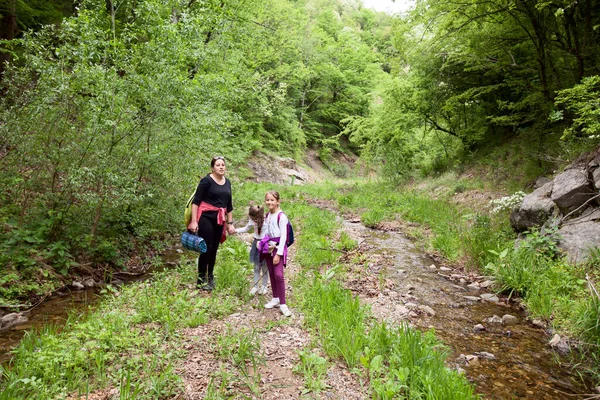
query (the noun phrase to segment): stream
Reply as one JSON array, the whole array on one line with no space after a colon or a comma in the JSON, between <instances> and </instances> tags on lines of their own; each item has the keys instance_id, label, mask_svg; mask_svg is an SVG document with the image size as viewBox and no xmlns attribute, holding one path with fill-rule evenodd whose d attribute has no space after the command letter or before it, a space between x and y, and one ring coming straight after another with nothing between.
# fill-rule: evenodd
<instances>
[{"instance_id":1,"label":"stream","mask_svg":"<svg viewBox=\"0 0 600 400\"><path fill-rule=\"evenodd\" d=\"M432 268L433 261L417 249L411 241L395 232L386 232L369 229L358 223L344 221L344 230L369 251L369 255L389 262L384 274L396 284L396 290L404 295L400 299L400 303L414 303L431 307L436 314L423 313L410 318L410 323L421 330L434 328L436 337L450 348L447 365L463 368L468 379L475 384L477 392L488 399L563 399L593 392L577 373L562 366L557 362L560 358L548 345L550 338L543 330L528 323L526 314L519 308L500 303L467 300L464 296L478 296L486 292L468 289L465 285L459 285L443 276L457 272L440 272L439 268ZM517 317L517 323L509 326L489 323L487 319L495 315L501 317L507 314ZM480 323L486 328L478 333L473 329ZM471 363L465 363L465 356L472 356L478 354L477 358L470 358ZM487 352L495 357L489 360Z\"/></svg>"}]
</instances>

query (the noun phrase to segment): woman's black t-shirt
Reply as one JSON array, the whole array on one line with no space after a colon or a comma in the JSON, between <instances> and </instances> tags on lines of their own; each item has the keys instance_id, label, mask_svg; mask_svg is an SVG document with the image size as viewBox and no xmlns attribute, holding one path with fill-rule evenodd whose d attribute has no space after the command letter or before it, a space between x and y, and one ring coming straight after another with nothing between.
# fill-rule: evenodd
<instances>
[{"instance_id":1,"label":"woman's black t-shirt","mask_svg":"<svg viewBox=\"0 0 600 400\"><path fill-rule=\"evenodd\" d=\"M202 178L197 187L193 202L193 204L198 205L202 202L204 202L219 208L226 208L227 214L233 210L232 203L231 182L225 177L225 183L222 185L217 184L209 174ZM216 213L216 211L210 212L206 211L206 213Z\"/></svg>"}]
</instances>

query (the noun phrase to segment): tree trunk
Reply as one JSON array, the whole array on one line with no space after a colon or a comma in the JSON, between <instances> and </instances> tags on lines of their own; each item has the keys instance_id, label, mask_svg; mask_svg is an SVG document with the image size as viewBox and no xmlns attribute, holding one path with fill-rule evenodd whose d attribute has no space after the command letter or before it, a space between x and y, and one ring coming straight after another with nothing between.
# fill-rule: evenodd
<instances>
[{"instance_id":1,"label":"tree trunk","mask_svg":"<svg viewBox=\"0 0 600 400\"><path fill-rule=\"evenodd\" d=\"M0 21L0 39L7 40L11 40L15 38L18 32L16 9L16 0L0 0L0 4L4 3L3 9L1 10L3 15ZM5 70L5 63L11 60L10 53L0 52L0 80L1 80Z\"/></svg>"}]
</instances>

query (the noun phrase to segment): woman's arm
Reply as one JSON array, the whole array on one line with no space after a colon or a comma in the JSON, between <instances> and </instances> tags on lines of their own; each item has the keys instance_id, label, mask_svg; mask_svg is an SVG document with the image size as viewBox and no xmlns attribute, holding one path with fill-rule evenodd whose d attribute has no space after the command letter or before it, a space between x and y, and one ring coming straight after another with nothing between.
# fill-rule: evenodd
<instances>
[{"instance_id":1,"label":"woman's arm","mask_svg":"<svg viewBox=\"0 0 600 400\"><path fill-rule=\"evenodd\" d=\"M235 234L236 232L236 230L233 224L233 216L232 212L228 212L226 217L226 221L227 231L229 234Z\"/></svg>"}]
</instances>

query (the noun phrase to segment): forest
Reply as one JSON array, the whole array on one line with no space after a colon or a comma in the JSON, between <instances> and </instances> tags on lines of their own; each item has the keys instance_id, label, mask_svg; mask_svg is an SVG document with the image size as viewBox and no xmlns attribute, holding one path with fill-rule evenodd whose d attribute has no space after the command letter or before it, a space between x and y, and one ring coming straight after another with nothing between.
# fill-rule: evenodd
<instances>
[{"instance_id":1,"label":"forest","mask_svg":"<svg viewBox=\"0 0 600 400\"><path fill-rule=\"evenodd\" d=\"M517 298L532 318L541 318L552 331L570 336L578 351L568 363L585 380L590 391L598 388L600 347L600 250L584 263L570 263L556 251L556 236L531 230L519 249L508 220L513 202L498 212L452 204L456 194L485 192L507 200L518 191L530 192L537 177L550 177L584 155L597 152L600 142L600 5L597 1L491 0L418 0L403 14L377 12L354 0L0 0L0 307L3 315L36 303L69 285L79 275L103 276L161 262L159 256L181 234L183 206L214 155L224 155L238 198L234 200L236 220L243 220L248 202L262 199L266 186L253 184L248 162L258 155L290 158L303 165L310 150L327 169L328 182L304 188L292 185L281 188L298 217L298 253L335 243L333 252L298 256L303 274L320 270L325 280L310 275L296 301L310 327L324 341L322 352L299 351L307 393L321 393L316 374L322 360L343 360L348 370L365 369L360 377L367 398L477 398L477 390L428 352L422 356L434 364L402 367L384 345L412 338L421 350L436 353L434 333L418 334L377 324L366 330L367 318L345 323L358 329L349 343L325 343L337 333L309 298L323 296L361 317L364 311L329 273L343 262L334 257L355 251L352 240L334 229L335 221L308 208L309 199L321 198L336 204L340 212L358 216L364 225L375 228L388 221L405 221L402 231L428 253L450 266L496 277L497 291ZM68 353L67 361L48 355L31 366L42 338L23 343L10 367L0 367L0 398L71 398L118 386L120 398L180 398L183 388L176 372L177 349L163 349L146 371L124 368L123 355L138 345L131 331L113 329L95 343L109 355L95 355L96 368L83 352L65 345L51 354ZM123 325L160 325L141 350L154 349L157 339L179 337L181 330L232 314L249 300L244 281L233 277L250 273L232 268L219 285L235 299L195 303L202 313L190 317L184 294L167 305L174 317L144 308L147 314ZM258 356L247 355L238 366L245 382L228 385L224 374L204 395L210 398L260 397L256 379ZM143 287L147 299L191 278L179 269L171 278L158 276L155 294ZM77 337L59 341L89 341L89 332L106 328L89 319L71 328ZM237 265L246 258L244 245L234 240L223 256L225 266ZM252 333L230 333L230 339L247 345L248 354L255 354ZM351 356L330 351L359 346ZM124 289L121 300L139 301ZM115 350L109 338L123 335Z\"/></svg>"}]
</instances>

